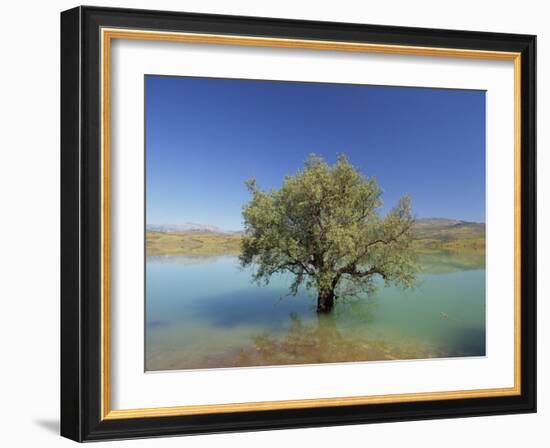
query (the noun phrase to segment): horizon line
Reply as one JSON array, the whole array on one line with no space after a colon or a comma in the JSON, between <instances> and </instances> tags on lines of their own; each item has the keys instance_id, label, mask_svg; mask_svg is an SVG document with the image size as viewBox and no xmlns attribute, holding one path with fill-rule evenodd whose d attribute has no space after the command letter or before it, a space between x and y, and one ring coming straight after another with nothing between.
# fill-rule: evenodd
<instances>
[{"instance_id":1,"label":"horizon line","mask_svg":"<svg viewBox=\"0 0 550 448\"><path fill-rule=\"evenodd\" d=\"M175 222L155 223L146 223L146 227L176 226L181 225L194 225L208 227L213 227L225 232L239 232L244 231L244 226L242 226L238 229L232 228L227 228L224 226L207 222L194 221L190 220L180 221ZM424 217L420 217L414 218L415 221L420 220L445 220L462 222L466 223L481 224L486 225L485 221L470 220L437 216L426 216Z\"/></svg>"}]
</instances>

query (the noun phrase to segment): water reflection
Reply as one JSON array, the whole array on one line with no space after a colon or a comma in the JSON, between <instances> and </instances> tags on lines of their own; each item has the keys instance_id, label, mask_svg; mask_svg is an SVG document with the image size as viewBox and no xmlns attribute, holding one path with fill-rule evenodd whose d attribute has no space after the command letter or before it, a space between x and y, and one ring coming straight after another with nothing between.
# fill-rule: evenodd
<instances>
[{"instance_id":1,"label":"water reflection","mask_svg":"<svg viewBox=\"0 0 550 448\"><path fill-rule=\"evenodd\" d=\"M289 315L291 324L286 334L281 337L276 337L266 332L253 337L253 347L241 350L237 359L232 363L236 366L259 366L301 364L309 364L360 361L398 360L437 357L443 355L433 346L412 342L403 341L399 343L380 340L371 340L363 334L361 339L346 336L338 329L336 316L332 315L318 316L316 324L306 324L296 315Z\"/></svg>"},{"instance_id":2,"label":"water reflection","mask_svg":"<svg viewBox=\"0 0 550 448\"><path fill-rule=\"evenodd\" d=\"M296 298L282 295L274 295L272 289L250 288L213 296L207 300L197 303L194 307L194 315L196 319L208 321L209 326L230 328L245 325L261 325L271 328L280 326L288 320L289 308L292 315L308 314L314 310L314 304L312 300L296 300Z\"/></svg>"},{"instance_id":3,"label":"water reflection","mask_svg":"<svg viewBox=\"0 0 550 448\"><path fill-rule=\"evenodd\" d=\"M438 252L419 253L418 260L423 273L446 273L458 271L476 270L485 268L485 255L483 252L471 251L436 251Z\"/></svg>"}]
</instances>

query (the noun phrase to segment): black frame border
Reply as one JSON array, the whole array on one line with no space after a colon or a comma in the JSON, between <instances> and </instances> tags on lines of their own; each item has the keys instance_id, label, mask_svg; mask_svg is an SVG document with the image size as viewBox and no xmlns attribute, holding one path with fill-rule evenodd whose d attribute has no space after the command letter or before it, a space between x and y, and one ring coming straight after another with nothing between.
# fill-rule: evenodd
<instances>
[{"instance_id":1,"label":"black frame border","mask_svg":"<svg viewBox=\"0 0 550 448\"><path fill-rule=\"evenodd\" d=\"M76 441L153 437L159 436L325 426L411 420L536 412L536 62L536 36L526 35L309 21L81 6L61 13L61 435ZM101 27L240 35L263 37L306 39L513 52L521 54L521 395L511 396L281 410L108 420L101 420L101 283L101 247L100 120L101 86L100 31Z\"/></svg>"}]
</instances>

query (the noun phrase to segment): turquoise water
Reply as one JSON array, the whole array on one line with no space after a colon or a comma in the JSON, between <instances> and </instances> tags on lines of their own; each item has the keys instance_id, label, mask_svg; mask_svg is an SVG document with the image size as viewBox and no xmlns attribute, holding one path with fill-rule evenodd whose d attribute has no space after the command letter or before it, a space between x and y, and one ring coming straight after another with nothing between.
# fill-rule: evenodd
<instances>
[{"instance_id":1,"label":"turquoise water","mask_svg":"<svg viewBox=\"0 0 550 448\"><path fill-rule=\"evenodd\" d=\"M288 296L289 277L284 275L273 278L268 286L258 286L250 281L250 270L242 270L235 256L148 256L146 267L146 370L159 370L362 361L467 356L483 356L485 352L485 272L482 258L439 254L420 258L423 269L414 288L410 290L381 286L373 296L339 299L331 315L317 317L315 291L300 290L297 296Z\"/></svg>"}]
</instances>

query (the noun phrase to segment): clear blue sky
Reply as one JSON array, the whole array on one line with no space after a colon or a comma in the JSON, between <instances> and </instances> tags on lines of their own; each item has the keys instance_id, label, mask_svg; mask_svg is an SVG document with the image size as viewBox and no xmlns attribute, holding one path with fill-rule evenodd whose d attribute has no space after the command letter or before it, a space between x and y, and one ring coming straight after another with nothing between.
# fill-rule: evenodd
<instances>
[{"instance_id":1,"label":"clear blue sky","mask_svg":"<svg viewBox=\"0 0 550 448\"><path fill-rule=\"evenodd\" d=\"M229 230L241 230L241 207L250 198L243 182L254 175L262 189L279 187L284 177L297 171L310 153L316 153L332 164L339 153L344 153L361 172L368 176L375 176L383 190L383 214L405 193L412 195L414 212L417 217L442 217L485 222L485 91L479 91L312 83L154 76L148 74L145 79L146 111L146 218L148 224L171 224L188 221L216 225Z\"/></svg>"}]
</instances>

